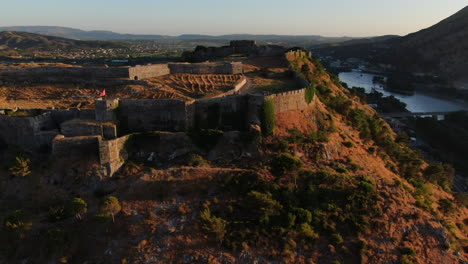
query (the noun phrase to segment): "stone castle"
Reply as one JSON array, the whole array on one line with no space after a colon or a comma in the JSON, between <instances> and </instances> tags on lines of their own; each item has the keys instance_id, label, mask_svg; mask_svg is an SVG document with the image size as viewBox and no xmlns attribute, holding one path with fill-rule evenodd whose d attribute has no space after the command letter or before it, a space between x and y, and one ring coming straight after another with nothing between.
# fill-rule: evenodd
<instances>
[{"instance_id":1,"label":"stone castle","mask_svg":"<svg viewBox=\"0 0 468 264\"><path fill-rule=\"evenodd\" d=\"M128 156L125 147L133 136L158 131L158 144L146 147L151 155L163 159L171 159L197 150L186 133L199 129L219 129L225 131L221 144L236 146L232 142L240 138L238 131L248 131L251 127L261 125L259 114L265 101L269 100L274 103L275 114L292 110L301 110L308 107L305 98L305 88L298 90L270 95L260 94L239 95L234 93L222 97L185 101L166 99L122 100L116 99L95 101L95 109L35 109L21 110L22 114L20 117L10 110L3 110L0 115L0 146L16 146L29 153L49 153L57 157L71 157L95 156L106 175L111 176L124 164ZM95 71L89 70L85 73L91 76L122 77L132 79L171 73L215 74L220 73L242 73L242 63L203 63L195 64L181 63L179 64L157 65L129 68L118 68L117 73L111 74L113 68L106 68ZM296 72L296 76L305 87L309 83ZM215 159L217 155L224 155L226 151L220 154L212 153L207 155ZM293 51L301 56L308 56L306 52Z\"/></svg>"}]
</instances>

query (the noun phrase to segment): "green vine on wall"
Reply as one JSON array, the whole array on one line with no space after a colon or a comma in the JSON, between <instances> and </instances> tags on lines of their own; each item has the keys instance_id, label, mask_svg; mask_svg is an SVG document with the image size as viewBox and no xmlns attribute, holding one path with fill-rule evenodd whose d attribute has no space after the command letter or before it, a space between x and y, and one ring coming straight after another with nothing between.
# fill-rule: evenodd
<instances>
[{"instance_id":1,"label":"green vine on wall","mask_svg":"<svg viewBox=\"0 0 468 264\"><path fill-rule=\"evenodd\" d=\"M261 109L260 117L262 134L264 136L273 135L275 126L275 113L274 104L272 99L270 99L265 101Z\"/></svg>"},{"instance_id":2,"label":"green vine on wall","mask_svg":"<svg viewBox=\"0 0 468 264\"><path fill-rule=\"evenodd\" d=\"M307 104L309 104L313 101L315 94L316 89L314 85L310 84L312 85L307 86L305 90L305 100Z\"/></svg>"}]
</instances>

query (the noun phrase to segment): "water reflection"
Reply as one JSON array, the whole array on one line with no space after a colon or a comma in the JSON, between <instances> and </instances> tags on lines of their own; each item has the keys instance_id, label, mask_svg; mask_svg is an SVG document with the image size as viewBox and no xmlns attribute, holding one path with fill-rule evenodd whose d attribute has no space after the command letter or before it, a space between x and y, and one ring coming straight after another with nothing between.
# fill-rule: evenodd
<instances>
[{"instance_id":1,"label":"water reflection","mask_svg":"<svg viewBox=\"0 0 468 264\"><path fill-rule=\"evenodd\" d=\"M350 87L360 87L365 88L366 92L370 92L374 89L382 93L386 96L392 95L407 104L407 109L412 112L442 112L449 111L468 110L468 104L462 101L438 98L433 96L417 93L414 95L403 95L383 90L382 86L373 83L373 77L376 75L354 71L352 72L344 72L339 74L339 79Z\"/></svg>"}]
</instances>

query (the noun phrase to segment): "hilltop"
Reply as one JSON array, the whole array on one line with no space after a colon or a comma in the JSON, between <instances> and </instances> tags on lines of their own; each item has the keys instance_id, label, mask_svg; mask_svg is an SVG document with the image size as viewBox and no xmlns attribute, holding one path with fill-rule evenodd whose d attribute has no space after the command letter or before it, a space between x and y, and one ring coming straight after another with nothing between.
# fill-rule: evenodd
<instances>
[{"instance_id":1,"label":"hilltop","mask_svg":"<svg viewBox=\"0 0 468 264\"><path fill-rule=\"evenodd\" d=\"M13 49L37 51L49 51L58 49L70 51L77 50L101 48L105 49L112 48L120 48L125 47L121 44L112 42L100 41L80 41L58 37L48 36L32 33L12 31L4 31L0 33L0 46L4 49Z\"/></svg>"},{"instance_id":2,"label":"hilltop","mask_svg":"<svg viewBox=\"0 0 468 264\"><path fill-rule=\"evenodd\" d=\"M441 74L454 81L466 84L468 83L468 77L466 73L468 66L468 6L455 14L433 26L411 34L401 38L393 48L392 52L398 60L393 62L397 65L404 67L408 70L415 72L428 72L437 75Z\"/></svg>"},{"instance_id":3,"label":"hilltop","mask_svg":"<svg viewBox=\"0 0 468 264\"><path fill-rule=\"evenodd\" d=\"M202 126L186 132L150 131L128 135L115 160L126 163L111 178L107 178L90 151L73 162L54 157L23 158L12 148L1 144L0 152L4 166L0 170L0 218L3 224L0 236L0 263L23 263L34 259L39 262L98 263L426 263L465 263L468 216L466 201L452 193L450 171L428 163L407 144L404 135L397 135L375 110L365 104L305 51L294 50L282 56L252 59L246 69L256 95L235 96L216 99L216 103L205 109L200 105L189 109L202 114L196 124ZM235 131L225 129L245 120L241 115L250 111L259 115L259 124ZM286 75L301 79L306 88L291 87L284 79ZM151 113L147 110L134 125L152 125ZM261 95L266 99L259 107L239 107ZM118 118L127 115L124 104L110 108ZM94 127L90 120L75 120L61 128L80 125ZM21 110L4 119L21 121ZM68 144L86 137L63 138ZM162 112L164 125L170 124L168 114ZM83 140L79 148L86 151L90 144ZM145 101L133 109L141 111L149 101ZM115 122L120 134L125 122ZM264 84L268 76L277 82ZM42 136L51 131L40 130Z\"/></svg>"}]
</instances>

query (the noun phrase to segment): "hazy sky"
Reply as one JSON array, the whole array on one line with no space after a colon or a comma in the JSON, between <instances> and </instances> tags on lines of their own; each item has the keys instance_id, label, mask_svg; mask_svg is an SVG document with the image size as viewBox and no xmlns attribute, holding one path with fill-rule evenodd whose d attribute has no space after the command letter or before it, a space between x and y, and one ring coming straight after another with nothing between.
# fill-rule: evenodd
<instances>
[{"instance_id":1,"label":"hazy sky","mask_svg":"<svg viewBox=\"0 0 468 264\"><path fill-rule=\"evenodd\" d=\"M35 25L61 26L78 28L86 30L110 30L121 33L156 34L174 35L185 34L208 34L215 35L237 33L311 35L338 36L371 36L389 34L404 35L428 27L453 14L468 4L467 0L282 0L125 0L81 0L77 1L59 0L0 0L0 26Z\"/></svg>"}]
</instances>

